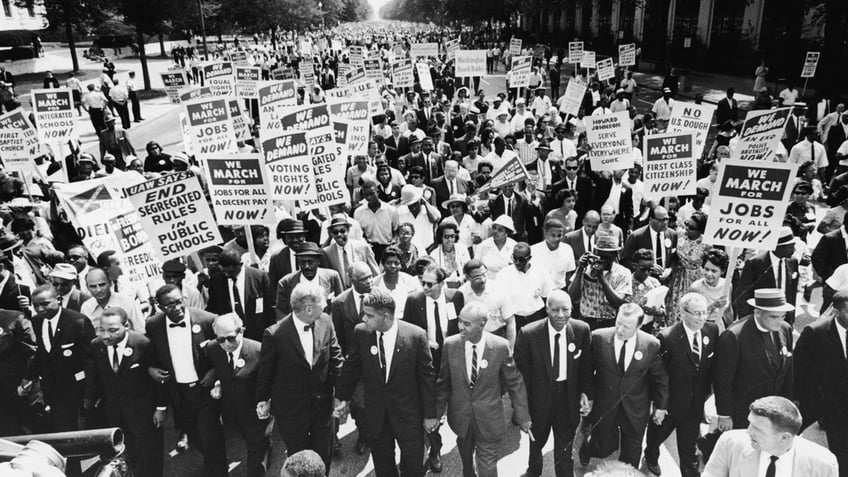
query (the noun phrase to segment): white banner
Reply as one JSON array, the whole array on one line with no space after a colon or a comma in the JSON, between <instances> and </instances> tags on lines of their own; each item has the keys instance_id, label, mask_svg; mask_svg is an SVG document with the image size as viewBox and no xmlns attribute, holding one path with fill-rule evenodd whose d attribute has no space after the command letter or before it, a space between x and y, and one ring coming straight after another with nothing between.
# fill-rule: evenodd
<instances>
[{"instance_id":1,"label":"white banner","mask_svg":"<svg viewBox=\"0 0 848 477\"><path fill-rule=\"evenodd\" d=\"M425 58L431 57L436 58L439 56L439 47L438 43L410 43L410 55L412 59Z\"/></svg>"},{"instance_id":2,"label":"white banner","mask_svg":"<svg viewBox=\"0 0 848 477\"><path fill-rule=\"evenodd\" d=\"M486 65L486 50L457 50L455 53L456 57L455 66L455 77L467 77L484 76L487 74Z\"/></svg>"},{"instance_id":3,"label":"white banner","mask_svg":"<svg viewBox=\"0 0 848 477\"><path fill-rule=\"evenodd\" d=\"M564 114L568 114L577 117L579 113L587 88L587 83L578 77L576 77L569 80L561 103L559 107L559 111Z\"/></svg>"}]
</instances>

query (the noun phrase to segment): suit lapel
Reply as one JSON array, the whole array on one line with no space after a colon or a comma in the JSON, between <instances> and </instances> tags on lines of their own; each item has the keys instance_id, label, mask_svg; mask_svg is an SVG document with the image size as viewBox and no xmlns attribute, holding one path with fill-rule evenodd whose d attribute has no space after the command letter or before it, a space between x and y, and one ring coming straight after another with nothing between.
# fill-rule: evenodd
<instances>
[{"instance_id":1,"label":"suit lapel","mask_svg":"<svg viewBox=\"0 0 848 477\"><path fill-rule=\"evenodd\" d=\"M675 325L678 329L676 331L681 342L683 349L686 350L686 354L691 364L697 369L700 365L700 363L696 361L691 348L691 344L688 339L688 336L683 326L682 321ZM705 354L705 353L702 345L700 356L702 360Z\"/></svg>"},{"instance_id":2,"label":"suit lapel","mask_svg":"<svg viewBox=\"0 0 848 477\"><path fill-rule=\"evenodd\" d=\"M314 322L314 327L312 331L313 346L311 362L313 366L317 363L321 350L321 344L323 341L323 336L326 330L326 323L319 319Z\"/></svg>"},{"instance_id":3,"label":"suit lapel","mask_svg":"<svg viewBox=\"0 0 848 477\"><path fill-rule=\"evenodd\" d=\"M552 360L553 350L551 349L548 325L546 324L542 327L543 332L538 334L538 340L537 345L541 351L547 375L549 380L552 381L556 378L553 374L553 369ZM560 350L561 354L564 350Z\"/></svg>"},{"instance_id":4,"label":"suit lapel","mask_svg":"<svg viewBox=\"0 0 848 477\"><path fill-rule=\"evenodd\" d=\"M617 358L615 351L615 334L611 333L607 341L606 352L610 357L610 362L614 363L614 366L619 377L624 376L619 366Z\"/></svg>"},{"instance_id":5,"label":"suit lapel","mask_svg":"<svg viewBox=\"0 0 848 477\"><path fill-rule=\"evenodd\" d=\"M170 345L168 336L167 331L168 322L168 318L163 313L159 315L161 319L158 327L154 328L154 332L160 334L160 339L163 344L164 342L163 351L167 360L166 362L171 364L172 369L173 365L172 357L170 351Z\"/></svg>"},{"instance_id":6,"label":"suit lapel","mask_svg":"<svg viewBox=\"0 0 848 477\"><path fill-rule=\"evenodd\" d=\"M565 332L566 330L566 348L559 351L566 354L567 372L566 376L571 383L574 378L575 367L574 364L574 358L571 352L567 351L573 344L576 350L577 345L573 328L570 322L566 324Z\"/></svg>"},{"instance_id":7,"label":"suit lapel","mask_svg":"<svg viewBox=\"0 0 848 477\"><path fill-rule=\"evenodd\" d=\"M831 347L831 353L835 356L839 356L838 360L839 364L843 369L844 374L848 374L848 361L845 357L845 351L842 347L842 343L840 338L838 335L838 329L836 325L835 318L829 326L827 337L828 346Z\"/></svg>"},{"instance_id":8,"label":"suit lapel","mask_svg":"<svg viewBox=\"0 0 848 477\"><path fill-rule=\"evenodd\" d=\"M296 328L293 315L289 314L289 318L287 325L283 325L288 327L287 334L298 352L298 356L302 357L304 364L308 365L310 364L306 361L305 352L300 341L299 333Z\"/></svg>"},{"instance_id":9,"label":"suit lapel","mask_svg":"<svg viewBox=\"0 0 848 477\"><path fill-rule=\"evenodd\" d=\"M398 365L399 358L402 352L406 345L405 335L401 332L401 328L402 327L398 326L395 345L391 363L390 367L388 371L387 382L391 379Z\"/></svg>"}]
</instances>

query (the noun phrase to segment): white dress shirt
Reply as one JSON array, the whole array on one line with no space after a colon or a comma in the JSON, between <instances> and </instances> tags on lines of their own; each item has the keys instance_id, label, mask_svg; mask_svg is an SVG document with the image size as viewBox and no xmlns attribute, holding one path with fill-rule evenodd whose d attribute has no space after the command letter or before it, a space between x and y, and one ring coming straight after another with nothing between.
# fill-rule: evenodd
<instances>
[{"instance_id":1,"label":"white dress shirt","mask_svg":"<svg viewBox=\"0 0 848 477\"><path fill-rule=\"evenodd\" d=\"M837 320L833 320L836 325L837 331L840 341L843 354L846 354L846 330ZM848 358L848 355L845 357Z\"/></svg>"},{"instance_id":2,"label":"white dress shirt","mask_svg":"<svg viewBox=\"0 0 848 477\"><path fill-rule=\"evenodd\" d=\"M505 268L498 275L499 284L504 291L508 293L510 300L514 305L516 315L528 316L542 309L545 305L543 298L547 298L554 287L554 283L546 269L535 265L531 262L526 272L520 272L514 264Z\"/></svg>"},{"instance_id":3,"label":"white dress shirt","mask_svg":"<svg viewBox=\"0 0 848 477\"><path fill-rule=\"evenodd\" d=\"M611 206L616 214L620 212L619 208L621 195L623 191L623 183L619 182L613 181L610 190L609 195L604 205Z\"/></svg>"},{"instance_id":4,"label":"white dress shirt","mask_svg":"<svg viewBox=\"0 0 848 477\"><path fill-rule=\"evenodd\" d=\"M695 353L700 359L701 353L703 350L703 338L701 330L692 330L683 324L683 326L691 352ZM692 345L694 336L696 336L699 344L699 349L695 350Z\"/></svg>"},{"instance_id":5,"label":"white dress shirt","mask_svg":"<svg viewBox=\"0 0 848 477\"><path fill-rule=\"evenodd\" d=\"M379 342L379 338L382 334L385 357L386 369L386 381L388 381L389 376L389 372L391 369L391 364L397 338L398 330L397 320L393 320L392 326L385 332L377 332L378 344Z\"/></svg>"},{"instance_id":6,"label":"white dress shirt","mask_svg":"<svg viewBox=\"0 0 848 477\"><path fill-rule=\"evenodd\" d=\"M555 334L559 333L558 342L559 340L559 375L555 377L555 381L565 381L567 378L567 351L568 353L567 342L566 329L565 327L560 331L555 330L548 320L547 328L549 333L549 343L552 362L552 370L554 364L553 360L554 358Z\"/></svg>"},{"instance_id":7,"label":"white dress shirt","mask_svg":"<svg viewBox=\"0 0 848 477\"><path fill-rule=\"evenodd\" d=\"M484 332L481 339L476 343L477 361L477 370L478 380L482 369L484 369L481 365L486 344L486 332ZM465 341L465 356L467 376L470 382L472 374L472 358L473 350L472 345L476 345L469 341Z\"/></svg>"},{"instance_id":8,"label":"white dress shirt","mask_svg":"<svg viewBox=\"0 0 848 477\"><path fill-rule=\"evenodd\" d=\"M453 304L448 305L443 290L441 294L436 300L428 296L425 297L425 302L427 317L427 331L429 344L432 349L439 348L437 340L434 307L438 304L440 328L444 339L447 335L448 319L448 307Z\"/></svg>"},{"instance_id":9,"label":"white dress shirt","mask_svg":"<svg viewBox=\"0 0 848 477\"><path fill-rule=\"evenodd\" d=\"M235 313L236 307L235 302L235 298L232 292L234 280L239 293L239 297L243 312L246 310L245 287L245 275L244 266L242 266L235 280L228 278L227 280L228 288L228 292L230 296L231 308Z\"/></svg>"},{"instance_id":10,"label":"white dress shirt","mask_svg":"<svg viewBox=\"0 0 848 477\"><path fill-rule=\"evenodd\" d=\"M53 317L47 320L44 320L42 328L42 338L44 345L45 350L50 353L52 349L52 343L50 337L49 331L48 324L52 325L53 335L55 336L57 329L61 310L59 310Z\"/></svg>"},{"instance_id":11,"label":"white dress shirt","mask_svg":"<svg viewBox=\"0 0 848 477\"><path fill-rule=\"evenodd\" d=\"M313 364L313 327L306 328L309 324L301 320L292 312L293 323L296 329L299 339L304 351L304 357L311 367Z\"/></svg>"},{"instance_id":12,"label":"white dress shirt","mask_svg":"<svg viewBox=\"0 0 848 477\"><path fill-rule=\"evenodd\" d=\"M119 367L122 362L122 360L128 341L129 333L125 333L124 337L117 345L117 360ZM116 351L114 346L107 346L108 353L109 357L109 363L110 365L114 362L115 358L115 353Z\"/></svg>"},{"instance_id":13,"label":"white dress shirt","mask_svg":"<svg viewBox=\"0 0 848 477\"><path fill-rule=\"evenodd\" d=\"M779 457L779 458L775 463L775 477L793 477L793 470L795 454L795 450L794 446L788 451ZM773 455L763 451L760 451L759 463L758 466L757 477L765 477L768 466L771 461L770 457Z\"/></svg>"},{"instance_id":14,"label":"white dress shirt","mask_svg":"<svg viewBox=\"0 0 848 477\"><path fill-rule=\"evenodd\" d=\"M192 349L192 324L190 318L190 312L187 308L184 313L184 317L185 327L171 327L172 322L165 317L166 335L171 356L172 366L174 370L174 377L177 383L184 384L196 383L199 380L195 366Z\"/></svg>"},{"instance_id":15,"label":"white dress shirt","mask_svg":"<svg viewBox=\"0 0 848 477\"><path fill-rule=\"evenodd\" d=\"M772 270L774 274L775 282L778 288L783 288L785 291L786 285L786 281L788 277L786 277L786 270L785 261L783 261L772 252L769 252L769 256L772 266Z\"/></svg>"},{"instance_id":16,"label":"white dress shirt","mask_svg":"<svg viewBox=\"0 0 848 477\"><path fill-rule=\"evenodd\" d=\"M633 358L636 346L636 335L627 340L625 348L625 371L628 369ZM618 363L620 351L624 342L616 336L614 339L614 357Z\"/></svg>"},{"instance_id":17,"label":"white dress shirt","mask_svg":"<svg viewBox=\"0 0 848 477\"><path fill-rule=\"evenodd\" d=\"M588 252L592 252L594 248L595 240L595 235L590 236L586 233L585 229L581 227L581 234L583 242L584 247L584 251ZM575 257L578 258L580 257Z\"/></svg>"},{"instance_id":18,"label":"white dress shirt","mask_svg":"<svg viewBox=\"0 0 848 477\"><path fill-rule=\"evenodd\" d=\"M232 354L232 361L231 365L233 372L238 367L237 363L239 359L243 345L243 339L232 353L226 353L228 354ZM228 359L229 361L229 357L228 355Z\"/></svg>"},{"instance_id":19,"label":"white dress shirt","mask_svg":"<svg viewBox=\"0 0 848 477\"><path fill-rule=\"evenodd\" d=\"M661 259L664 268L668 268L668 264L666 256L666 251L665 242L666 236L665 232L657 232L649 227L649 233L651 238L652 246L652 251L655 253L657 249L657 241L659 238L661 245L661 257L655 257L655 262L657 262L657 258Z\"/></svg>"}]
</instances>

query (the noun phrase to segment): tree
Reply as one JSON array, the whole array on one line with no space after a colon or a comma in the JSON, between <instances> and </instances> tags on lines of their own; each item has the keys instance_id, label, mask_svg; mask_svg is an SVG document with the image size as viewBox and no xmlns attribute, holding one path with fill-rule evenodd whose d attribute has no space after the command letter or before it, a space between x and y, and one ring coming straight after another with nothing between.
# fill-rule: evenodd
<instances>
[{"instance_id":1,"label":"tree","mask_svg":"<svg viewBox=\"0 0 848 477\"><path fill-rule=\"evenodd\" d=\"M144 89L149 90L151 86L145 47L145 35L157 34L170 11L169 6L182 0L116 0L117 9L124 17L127 22L134 26L142 70Z\"/></svg>"},{"instance_id":2,"label":"tree","mask_svg":"<svg viewBox=\"0 0 848 477\"><path fill-rule=\"evenodd\" d=\"M103 0L43 0L47 19L52 30L63 30L70 49L73 68L73 72L79 71L79 62L75 47L75 33L86 33L109 16L109 9ZM16 5L24 8L32 6L32 0L15 0Z\"/></svg>"}]
</instances>

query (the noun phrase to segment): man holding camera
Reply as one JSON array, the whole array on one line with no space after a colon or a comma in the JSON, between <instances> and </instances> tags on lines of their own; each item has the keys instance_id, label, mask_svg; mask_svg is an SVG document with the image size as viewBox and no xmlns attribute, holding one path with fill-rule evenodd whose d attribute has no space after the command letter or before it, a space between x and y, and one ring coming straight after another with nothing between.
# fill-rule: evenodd
<instances>
[{"instance_id":1,"label":"man holding camera","mask_svg":"<svg viewBox=\"0 0 848 477\"><path fill-rule=\"evenodd\" d=\"M631 272L617 262L619 247L615 238L608 235L597 234L595 246L592 252L586 252L579 259L573 282L569 285L568 292L572 299L573 303L578 304L583 321L587 322L592 330L607 327L613 325L618 307L627 302L632 290L632 282Z\"/></svg>"}]
</instances>

